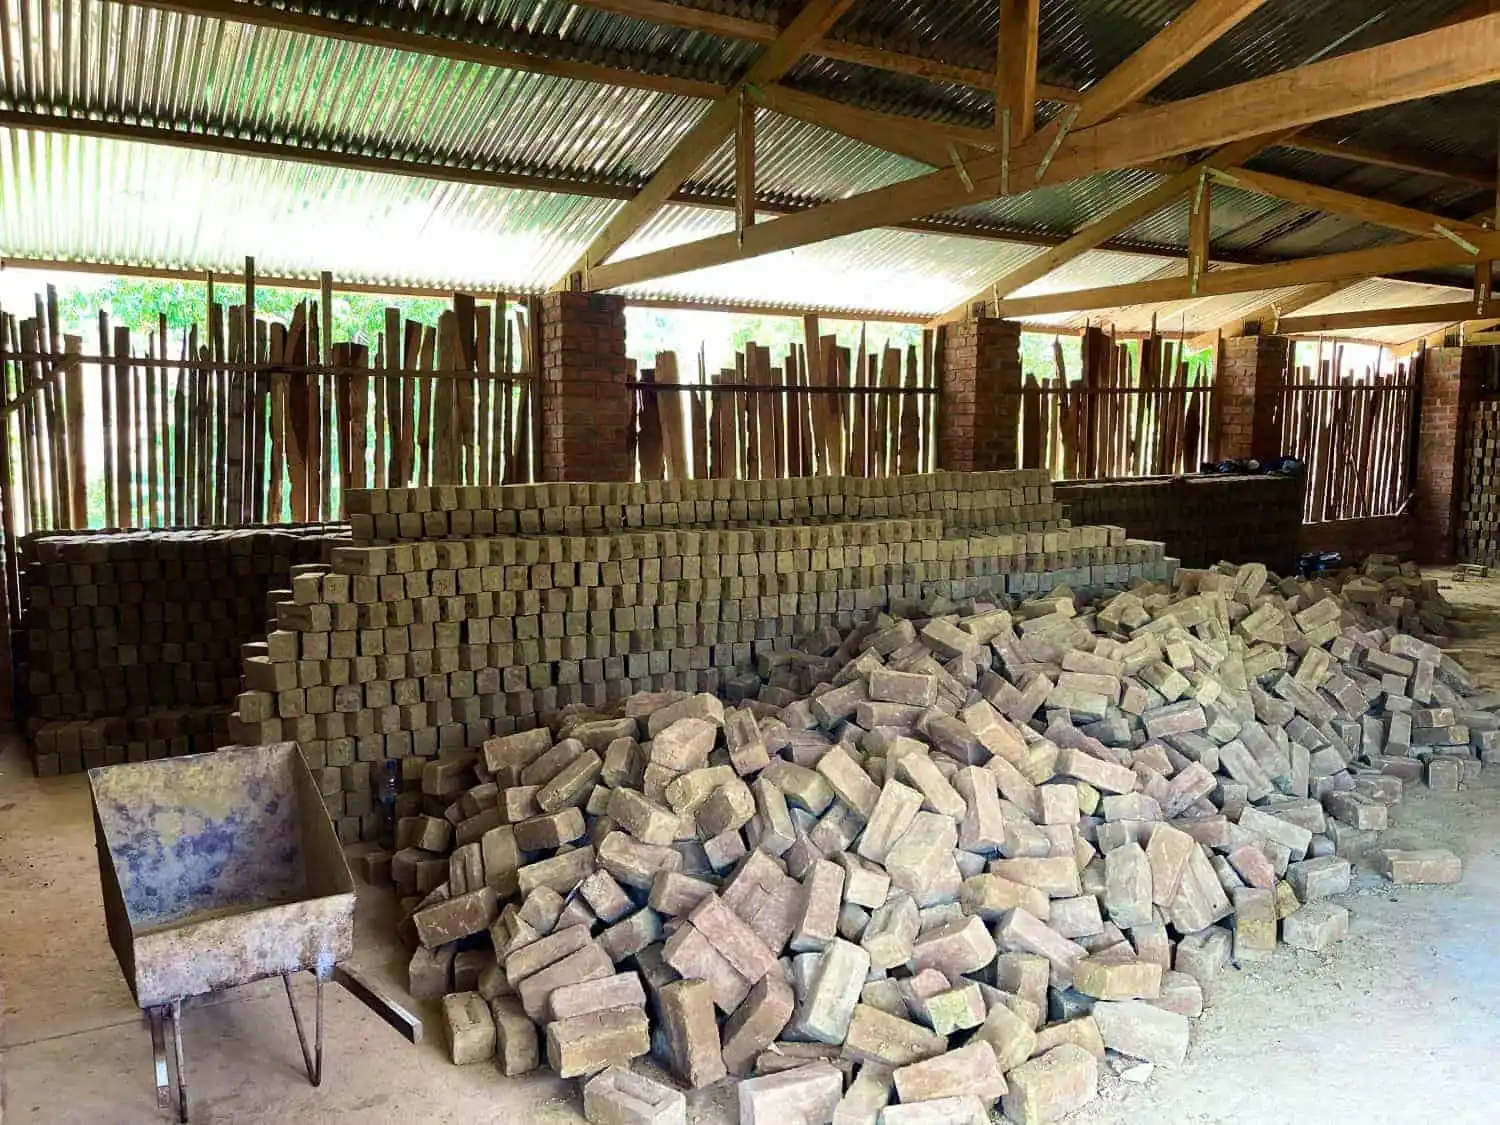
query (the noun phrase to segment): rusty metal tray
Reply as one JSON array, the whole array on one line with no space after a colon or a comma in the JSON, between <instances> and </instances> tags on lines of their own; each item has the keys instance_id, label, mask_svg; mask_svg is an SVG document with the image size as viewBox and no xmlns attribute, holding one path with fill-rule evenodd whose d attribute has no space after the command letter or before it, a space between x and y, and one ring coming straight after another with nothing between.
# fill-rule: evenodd
<instances>
[{"instance_id":1,"label":"rusty metal tray","mask_svg":"<svg viewBox=\"0 0 1500 1125\"><path fill-rule=\"evenodd\" d=\"M182 1000L279 974L292 1000L291 975L307 969L317 976L317 1059L309 1052L294 999L291 1008L312 1081L321 1079L323 982L331 978L336 963L352 956L355 891L348 864L305 761L294 742L230 748L212 753L92 769L89 774L107 931L132 995L151 1018L156 1054L159 1101L165 1108L169 1089L162 1031L165 1020L173 1024L179 1120L187 1121L181 1050Z\"/></svg>"}]
</instances>

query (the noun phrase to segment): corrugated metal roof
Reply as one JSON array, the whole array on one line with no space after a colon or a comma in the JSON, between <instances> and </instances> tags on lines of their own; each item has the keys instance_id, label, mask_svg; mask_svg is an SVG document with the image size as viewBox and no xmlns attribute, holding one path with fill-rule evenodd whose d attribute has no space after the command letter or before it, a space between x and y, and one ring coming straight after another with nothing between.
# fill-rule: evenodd
<instances>
[{"instance_id":1,"label":"corrugated metal roof","mask_svg":"<svg viewBox=\"0 0 1500 1125\"><path fill-rule=\"evenodd\" d=\"M749 298L756 302L935 316L970 297L994 277L1020 265L1042 251L1037 247L889 229L865 232L797 249L623 289L630 296L701 301L734 301ZM627 246L626 254L642 253L665 245L733 230L732 217L724 213L670 205Z\"/></svg>"},{"instance_id":2,"label":"corrugated metal roof","mask_svg":"<svg viewBox=\"0 0 1500 1125\"><path fill-rule=\"evenodd\" d=\"M696 98L611 87L100 0L0 0L0 106L469 168L630 186L644 182L708 103ZM265 271L308 274L328 268L353 281L530 287L551 283L620 205L615 201L428 181L79 138L0 131L1 253L225 270L253 251ZM564 0L285 0L288 10L724 85L738 77L758 49L754 44L606 13ZM879 230L786 255L661 282L651 292L786 304L797 291L818 305L937 313L1040 251L1036 247ZM1271 0L1155 92L1179 97L1430 27L1463 0ZM795 204L842 197L922 174L923 164L763 111L758 146L758 188L768 199ZM1190 0L1043 0L1042 79L1085 87L1109 71L1188 6ZM860 0L835 28L835 37L988 71L992 67L998 9L993 0ZM1275 257L1379 245L1392 233L1223 187L1215 190L1215 249ZM808 55L791 72L792 85L869 107L973 126L991 120L991 93ZM1420 146L1464 163L1494 167L1493 91L1485 90L1353 117L1333 131L1367 145ZM1153 173L1127 170L962 208L939 217L970 228L1067 235L1161 182ZM1487 201L1465 186L1283 149L1260 157L1257 166L1393 200L1462 213ZM1121 283L1162 269L1160 257L1092 253L1044 280L1045 291ZM728 229L726 212L672 206L625 248L624 255ZM1139 221L1121 239L1144 247L1180 247L1187 240L1185 203ZM801 0L690 0L706 9L784 26ZM733 159L727 143L698 170L688 189L723 199L733 194Z\"/></svg>"},{"instance_id":3,"label":"corrugated metal roof","mask_svg":"<svg viewBox=\"0 0 1500 1125\"><path fill-rule=\"evenodd\" d=\"M1422 284L1399 280L1376 278L1354 284L1297 311L1296 317L1319 316L1363 311L1369 309L1398 308L1465 301L1472 296L1471 289ZM1394 346L1432 334L1448 326L1442 323L1353 329L1324 333L1329 338L1363 340Z\"/></svg>"},{"instance_id":4,"label":"corrugated metal roof","mask_svg":"<svg viewBox=\"0 0 1500 1125\"><path fill-rule=\"evenodd\" d=\"M0 254L17 257L116 262L153 267L237 270L249 252L266 274L312 277L327 269L346 281L490 288L546 287L559 276L620 205L615 201L497 188L468 186L140 144L0 129Z\"/></svg>"}]
</instances>

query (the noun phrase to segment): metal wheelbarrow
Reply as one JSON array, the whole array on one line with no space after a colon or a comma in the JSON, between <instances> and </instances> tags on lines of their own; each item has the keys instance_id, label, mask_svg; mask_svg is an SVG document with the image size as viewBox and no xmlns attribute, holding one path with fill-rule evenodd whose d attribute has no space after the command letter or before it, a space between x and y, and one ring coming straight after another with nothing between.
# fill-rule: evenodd
<instances>
[{"instance_id":1,"label":"metal wheelbarrow","mask_svg":"<svg viewBox=\"0 0 1500 1125\"><path fill-rule=\"evenodd\" d=\"M173 1106L172 1072L178 1121L189 1120L182 1040L182 1000L273 976L283 977L306 1069L314 1087L321 1083L323 1047L323 987L339 961L352 956L355 892L349 867L306 763L293 742L91 769L89 773L107 930L129 988L150 1022L159 1108ZM315 1047L310 1049L292 990L291 975L304 969L315 973L317 984ZM171 1022L172 1059L167 1058L165 1024Z\"/></svg>"}]
</instances>

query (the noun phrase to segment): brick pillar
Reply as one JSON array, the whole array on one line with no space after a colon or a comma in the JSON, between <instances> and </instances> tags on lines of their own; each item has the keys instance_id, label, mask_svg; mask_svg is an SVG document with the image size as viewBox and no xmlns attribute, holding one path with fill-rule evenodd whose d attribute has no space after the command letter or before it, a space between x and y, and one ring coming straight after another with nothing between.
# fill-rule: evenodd
<instances>
[{"instance_id":1,"label":"brick pillar","mask_svg":"<svg viewBox=\"0 0 1500 1125\"><path fill-rule=\"evenodd\" d=\"M633 479L628 433L632 419L631 392L626 385L631 370L626 357L624 298L605 294L553 292L543 298L543 346L540 408L542 421L541 460L543 481L627 481Z\"/></svg>"},{"instance_id":2,"label":"brick pillar","mask_svg":"<svg viewBox=\"0 0 1500 1125\"><path fill-rule=\"evenodd\" d=\"M1459 494L1466 427L1474 404L1479 397L1483 371L1481 347L1447 347L1427 350L1421 380L1415 512L1417 523L1417 558L1423 563L1450 564L1456 560L1456 530L1459 524Z\"/></svg>"},{"instance_id":3,"label":"brick pillar","mask_svg":"<svg viewBox=\"0 0 1500 1125\"><path fill-rule=\"evenodd\" d=\"M1289 340L1280 336L1232 337L1223 341L1214 394L1216 402L1218 436L1217 457L1221 459L1244 460L1253 458L1264 461L1282 454L1276 412L1287 369Z\"/></svg>"},{"instance_id":4,"label":"brick pillar","mask_svg":"<svg viewBox=\"0 0 1500 1125\"><path fill-rule=\"evenodd\" d=\"M1011 470L1019 467L1019 434L1021 371L1019 351L1020 327L1016 322L986 317L947 326L944 331L937 445L937 461L939 469L961 471Z\"/></svg>"}]
</instances>

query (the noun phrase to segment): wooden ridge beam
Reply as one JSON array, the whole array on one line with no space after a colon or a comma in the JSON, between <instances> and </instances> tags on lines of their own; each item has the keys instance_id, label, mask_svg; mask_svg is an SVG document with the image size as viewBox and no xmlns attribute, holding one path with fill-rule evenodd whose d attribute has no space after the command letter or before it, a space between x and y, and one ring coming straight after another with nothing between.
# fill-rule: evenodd
<instances>
[{"instance_id":1,"label":"wooden ridge beam","mask_svg":"<svg viewBox=\"0 0 1500 1125\"><path fill-rule=\"evenodd\" d=\"M808 0L785 30L753 62L742 80L716 101L678 141L652 177L626 206L618 211L557 283L557 288L587 288L590 271L608 259L657 212L736 128L740 110L739 91L748 86L778 81L793 65L810 44L820 39L853 4L855 0Z\"/></svg>"},{"instance_id":2,"label":"wooden ridge beam","mask_svg":"<svg viewBox=\"0 0 1500 1125\"><path fill-rule=\"evenodd\" d=\"M715 98L723 95L723 86L695 79L644 73L635 70L488 46L440 36L368 24L242 0L130 0L134 6L207 19L228 21L280 31L290 31L339 41L582 81L689 97Z\"/></svg>"},{"instance_id":3,"label":"wooden ridge beam","mask_svg":"<svg viewBox=\"0 0 1500 1125\"><path fill-rule=\"evenodd\" d=\"M1143 110L1066 135L1045 179L1054 183L1266 133L1298 128L1317 120L1485 83L1500 77L1500 14L1329 59L1163 107ZM1003 154L991 153L969 162L963 174L951 167L757 226L754 239L715 236L597 268L589 275L589 289L606 289L746 259L957 208L998 194ZM1015 185L1035 176L1047 153L1036 149L1054 131L1051 125L1013 156L1029 151L1030 165L1011 160L1008 174Z\"/></svg>"},{"instance_id":4,"label":"wooden ridge beam","mask_svg":"<svg viewBox=\"0 0 1500 1125\"><path fill-rule=\"evenodd\" d=\"M1433 324L1452 324L1475 319L1477 314L1475 301L1470 300L1454 302L1367 310L1323 315L1283 318L1278 325L1278 335L1315 335L1328 332L1350 331L1367 328Z\"/></svg>"},{"instance_id":5,"label":"wooden ridge beam","mask_svg":"<svg viewBox=\"0 0 1500 1125\"><path fill-rule=\"evenodd\" d=\"M1211 271L1200 280L1198 296L1221 296L1336 281L1351 282L1371 277L1468 264L1475 260L1465 249L1444 239L1409 243L1293 261L1276 265ZM1188 279L1184 278L1098 288L1029 298L1011 298L998 303L996 315L1019 318L1111 308L1135 304L1156 304L1191 298ZM1484 232L1474 241L1482 257L1500 255L1500 233Z\"/></svg>"},{"instance_id":6,"label":"wooden ridge beam","mask_svg":"<svg viewBox=\"0 0 1500 1125\"><path fill-rule=\"evenodd\" d=\"M1441 227L1467 237L1483 229L1464 220L1458 220L1307 182L1232 165L1215 173L1215 177L1228 184L1261 194L1424 238L1443 237Z\"/></svg>"}]
</instances>

